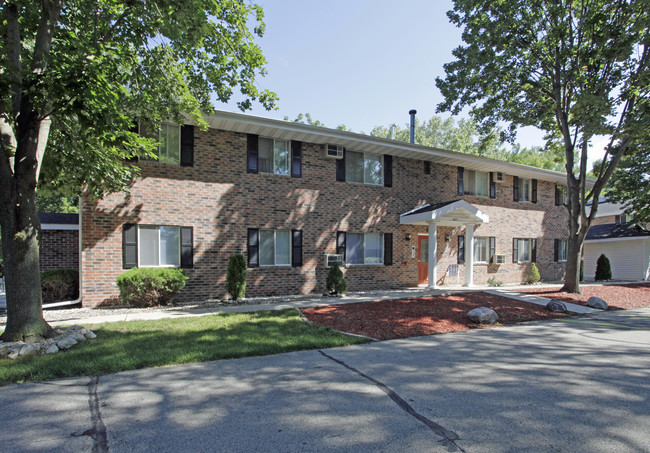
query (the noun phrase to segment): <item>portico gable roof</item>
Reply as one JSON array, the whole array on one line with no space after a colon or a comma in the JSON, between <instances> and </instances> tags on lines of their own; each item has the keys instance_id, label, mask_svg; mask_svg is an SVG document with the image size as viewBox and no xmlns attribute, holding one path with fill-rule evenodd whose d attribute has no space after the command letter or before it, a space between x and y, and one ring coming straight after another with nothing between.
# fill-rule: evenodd
<instances>
[{"instance_id":1,"label":"portico gable roof","mask_svg":"<svg viewBox=\"0 0 650 453\"><path fill-rule=\"evenodd\" d=\"M400 224L411 224L426 225L433 222L441 226L455 226L473 224L489 223L489 216L471 204L463 200L456 200L432 205L425 205L400 215Z\"/></svg>"}]
</instances>

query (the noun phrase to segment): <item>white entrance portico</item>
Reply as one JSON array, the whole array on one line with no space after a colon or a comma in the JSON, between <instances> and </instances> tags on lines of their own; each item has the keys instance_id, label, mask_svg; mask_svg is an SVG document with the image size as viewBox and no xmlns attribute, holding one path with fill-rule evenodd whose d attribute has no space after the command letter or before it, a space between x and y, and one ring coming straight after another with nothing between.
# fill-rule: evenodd
<instances>
[{"instance_id":1,"label":"white entrance portico","mask_svg":"<svg viewBox=\"0 0 650 453\"><path fill-rule=\"evenodd\" d=\"M428 285L431 289L436 287L437 241L437 226L450 226L454 227L464 225L466 226L465 249L465 286L472 286L473 282L474 245L473 230L475 225L489 222L489 216L463 199L449 202L432 205L425 205L400 215L400 224L427 225L429 237L428 246Z\"/></svg>"}]
</instances>

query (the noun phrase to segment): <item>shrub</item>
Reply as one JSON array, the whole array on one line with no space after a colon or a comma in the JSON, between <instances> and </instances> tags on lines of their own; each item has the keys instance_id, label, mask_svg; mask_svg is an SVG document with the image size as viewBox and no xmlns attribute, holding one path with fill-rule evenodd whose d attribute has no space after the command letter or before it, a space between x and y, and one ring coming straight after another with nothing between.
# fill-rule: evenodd
<instances>
[{"instance_id":1,"label":"shrub","mask_svg":"<svg viewBox=\"0 0 650 453\"><path fill-rule=\"evenodd\" d=\"M488 283L489 286L494 287L499 287L503 285L503 282L495 279L496 278L490 278L487 283Z\"/></svg>"},{"instance_id":2,"label":"shrub","mask_svg":"<svg viewBox=\"0 0 650 453\"><path fill-rule=\"evenodd\" d=\"M596 266L595 279L596 281L611 280L612 276L611 267L609 259L603 254L601 254L597 261Z\"/></svg>"},{"instance_id":3,"label":"shrub","mask_svg":"<svg viewBox=\"0 0 650 453\"><path fill-rule=\"evenodd\" d=\"M235 301L246 296L245 295L247 278L247 266L245 258L242 254L232 254L229 258L226 280L226 289L231 298Z\"/></svg>"},{"instance_id":4,"label":"shrub","mask_svg":"<svg viewBox=\"0 0 650 453\"><path fill-rule=\"evenodd\" d=\"M58 269L41 272L41 283L42 299L43 303L50 303L74 300L78 298L79 280L78 270L73 269Z\"/></svg>"},{"instance_id":5,"label":"shrub","mask_svg":"<svg viewBox=\"0 0 650 453\"><path fill-rule=\"evenodd\" d=\"M335 262L330 269L327 276L326 285L327 292L332 295L343 294L347 291L347 286L344 275L340 268L338 263Z\"/></svg>"},{"instance_id":6,"label":"shrub","mask_svg":"<svg viewBox=\"0 0 650 453\"><path fill-rule=\"evenodd\" d=\"M535 263L531 263L531 265L528 272L525 277L524 282L526 284L532 284L540 282L541 278L539 271Z\"/></svg>"},{"instance_id":7,"label":"shrub","mask_svg":"<svg viewBox=\"0 0 650 453\"><path fill-rule=\"evenodd\" d=\"M120 296L125 303L140 307L146 307L171 304L172 297L185 286L187 278L182 269L166 268L133 268L117 277L117 285L120 291Z\"/></svg>"}]
</instances>

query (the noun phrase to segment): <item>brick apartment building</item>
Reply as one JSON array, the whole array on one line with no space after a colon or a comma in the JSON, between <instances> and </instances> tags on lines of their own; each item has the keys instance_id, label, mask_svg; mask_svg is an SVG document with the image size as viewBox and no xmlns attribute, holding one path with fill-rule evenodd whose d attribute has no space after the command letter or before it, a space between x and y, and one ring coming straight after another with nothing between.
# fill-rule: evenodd
<instances>
[{"instance_id":1,"label":"brick apartment building","mask_svg":"<svg viewBox=\"0 0 650 453\"><path fill-rule=\"evenodd\" d=\"M129 196L116 192L95 203L83 196L81 208L82 294L84 306L96 306L117 299L116 277L131 266L172 266L184 268L190 279L178 298L182 302L226 298L225 282L228 257L239 252L249 261L247 296L323 293L329 260L341 260L350 291L427 285L484 284L491 278L507 283L520 283L533 261L546 281L563 279L566 255L566 212L558 185L566 180L562 173L348 132L221 111L207 118L210 126L205 132L191 125L162 124L160 161L138 161L142 175L132 184Z\"/></svg>"}]
</instances>

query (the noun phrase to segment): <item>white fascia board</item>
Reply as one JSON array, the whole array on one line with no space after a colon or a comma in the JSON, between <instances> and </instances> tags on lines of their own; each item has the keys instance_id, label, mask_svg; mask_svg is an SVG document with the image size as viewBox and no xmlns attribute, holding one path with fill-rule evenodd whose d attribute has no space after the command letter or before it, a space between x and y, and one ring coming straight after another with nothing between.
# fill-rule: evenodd
<instances>
[{"instance_id":1,"label":"white fascia board","mask_svg":"<svg viewBox=\"0 0 650 453\"><path fill-rule=\"evenodd\" d=\"M44 230L79 230L79 225L77 224L41 224L41 229Z\"/></svg>"},{"instance_id":2,"label":"white fascia board","mask_svg":"<svg viewBox=\"0 0 650 453\"><path fill-rule=\"evenodd\" d=\"M585 240L585 244L597 244L603 242L612 242L629 241L633 240L642 241L650 241L650 237L637 236L635 237L612 238L597 239L593 239Z\"/></svg>"}]
</instances>

